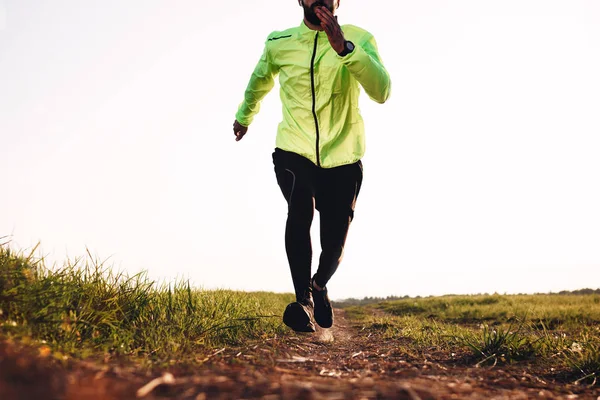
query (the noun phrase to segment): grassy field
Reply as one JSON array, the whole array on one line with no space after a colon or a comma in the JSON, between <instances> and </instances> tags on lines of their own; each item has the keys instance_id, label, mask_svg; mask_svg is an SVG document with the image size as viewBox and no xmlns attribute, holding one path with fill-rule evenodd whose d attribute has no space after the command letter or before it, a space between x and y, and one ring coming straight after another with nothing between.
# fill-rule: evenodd
<instances>
[{"instance_id":1,"label":"grassy field","mask_svg":"<svg viewBox=\"0 0 600 400\"><path fill-rule=\"evenodd\" d=\"M131 276L116 273L89 257L77 260L57 269L46 268L41 260L34 260L31 255L16 253L5 247L0 247L0 335L11 338L30 338L64 354L83 357L106 353L124 356L154 364L167 363L171 360L185 360L198 351L216 346L240 344L246 341L286 333L281 320L281 312L292 299L292 295L256 292L252 293L226 290L207 291L193 289L185 282L158 286L143 274Z\"/></svg>"},{"instance_id":2,"label":"grassy field","mask_svg":"<svg viewBox=\"0 0 600 400\"><path fill-rule=\"evenodd\" d=\"M0 339L23 340L47 347L52 354L81 358L107 355L123 357L142 365L157 366L194 361L194 355L204 353L218 346L235 346L291 333L281 322L282 311L294 295L259 292L252 293L224 290L210 291L193 289L185 282L159 286L143 274L131 276L114 272L89 256L68 263L61 268L46 268L41 260L34 259L32 255L14 251L5 246L0 246ZM475 365L531 365L547 371L564 371L570 379L595 384L600 372L600 294L590 290L577 294L501 295L445 296L377 301L373 299L335 303L335 307L344 307L348 316L363 330L383 339L396 340L398 348L408 356L441 351Z\"/></svg>"},{"instance_id":3,"label":"grassy field","mask_svg":"<svg viewBox=\"0 0 600 400\"><path fill-rule=\"evenodd\" d=\"M471 353L472 362L479 365L530 363L548 371L561 370L579 380L594 383L600 375L600 295L591 290L591 294L563 294L444 296L421 298L411 298L373 303L360 306L350 305L346 307L347 313L362 324L364 329L381 333L385 338L404 340L398 344L408 353L431 351L457 352L466 350ZM347 306L341 302L338 306Z\"/></svg>"}]
</instances>

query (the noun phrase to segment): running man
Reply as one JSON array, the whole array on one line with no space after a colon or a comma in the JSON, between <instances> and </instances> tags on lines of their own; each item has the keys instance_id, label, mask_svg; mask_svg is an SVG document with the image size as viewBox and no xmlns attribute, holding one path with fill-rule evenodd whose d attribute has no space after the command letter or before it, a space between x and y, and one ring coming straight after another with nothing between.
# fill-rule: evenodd
<instances>
[{"instance_id":1,"label":"running man","mask_svg":"<svg viewBox=\"0 0 600 400\"><path fill-rule=\"evenodd\" d=\"M297 301L288 305L283 316L284 323L297 332L315 332L314 320L320 327L329 328L333 323L333 312L326 286L340 264L349 227L354 215L355 203L361 187L363 173L361 160L365 151L364 125L358 106L360 85L371 99L383 104L390 95L391 84L389 75L381 61L374 37L365 30L353 25L339 25L335 13L341 0L297 0L304 11L304 19L298 27L271 33L266 40L263 53L249 81L243 100L236 114L233 129L237 142L243 138L259 109L261 101L273 87L275 77L279 75L283 119L278 127L273 161L276 178L288 205L288 214L285 233L285 245ZM312 248L310 230L315 208L320 212L321 253L316 274L311 277Z\"/></svg>"}]
</instances>

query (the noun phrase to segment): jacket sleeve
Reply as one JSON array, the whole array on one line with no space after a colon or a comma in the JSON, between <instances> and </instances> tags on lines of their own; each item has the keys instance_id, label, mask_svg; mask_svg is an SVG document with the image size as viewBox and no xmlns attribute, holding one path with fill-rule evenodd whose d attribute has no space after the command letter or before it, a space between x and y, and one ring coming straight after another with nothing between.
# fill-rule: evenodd
<instances>
[{"instance_id":1,"label":"jacket sleeve","mask_svg":"<svg viewBox=\"0 0 600 400\"><path fill-rule=\"evenodd\" d=\"M268 40L266 40L263 53L251 76L246 89L243 102L239 106L235 118L242 126L249 126L260 109L260 104L262 100L270 91L274 85L274 80L278 73L278 69L272 61L268 46Z\"/></svg>"},{"instance_id":2,"label":"jacket sleeve","mask_svg":"<svg viewBox=\"0 0 600 400\"><path fill-rule=\"evenodd\" d=\"M370 98L378 103L384 103L389 97L391 90L391 82L389 74L383 65L379 55L376 42L374 38L370 33L366 33L361 39L359 43L355 43L355 48L353 52L344 57L338 56L341 61L348 69L354 77L361 85Z\"/></svg>"}]
</instances>

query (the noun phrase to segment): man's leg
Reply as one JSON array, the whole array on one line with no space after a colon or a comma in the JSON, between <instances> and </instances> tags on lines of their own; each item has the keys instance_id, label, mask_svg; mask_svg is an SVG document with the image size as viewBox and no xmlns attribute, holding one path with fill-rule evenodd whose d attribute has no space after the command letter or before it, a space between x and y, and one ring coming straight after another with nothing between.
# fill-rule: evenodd
<instances>
[{"instance_id":1,"label":"man's leg","mask_svg":"<svg viewBox=\"0 0 600 400\"><path fill-rule=\"evenodd\" d=\"M355 205L362 183L362 162L320 171L316 194L316 206L320 213L321 254L318 269L314 277L315 282L319 288L324 288L337 269L342 259L346 240L350 224L354 216Z\"/></svg>"},{"instance_id":2,"label":"man's leg","mask_svg":"<svg viewBox=\"0 0 600 400\"><path fill-rule=\"evenodd\" d=\"M273 156L277 181L288 204L288 214L285 235L285 245L296 295L298 301L302 300L310 286L312 254L312 249L310 231L314 213L314 187L313 183L315 168L311 161L297 154L276 149Z\"/></svg>"}]
</instances>

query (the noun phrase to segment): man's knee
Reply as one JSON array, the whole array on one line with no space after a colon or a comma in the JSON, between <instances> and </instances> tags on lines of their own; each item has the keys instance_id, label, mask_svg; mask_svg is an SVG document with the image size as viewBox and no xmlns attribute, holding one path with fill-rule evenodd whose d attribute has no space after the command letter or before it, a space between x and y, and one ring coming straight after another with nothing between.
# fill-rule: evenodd
<instances>
[{"instance_id":1,"label":"man's knee","mask_svg":"<svg viewBox=\"0 0 600 400\"><path fill-rule=\"evenodd\" d=\"M288 224L290 224L296 229L310 229L313 220L314 214L312 207L307 207L289 206L288 209Z\"/></svg>"},{"instance_id":2,"label":"man's knee","mask_svg":"<svg viewBox=\"0 0 600 400\"><path fill-rule=\"evenodd\" d=\"M340 243L332 243L333 245L329 247L324 247L322 250L321 257L328 263L338 263L342 260L344 253L344 242Z\"/></svg>"}]
</instances>

